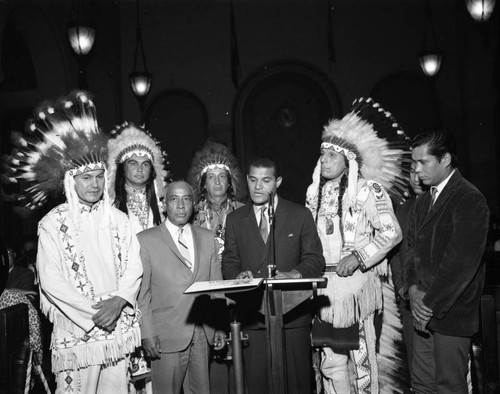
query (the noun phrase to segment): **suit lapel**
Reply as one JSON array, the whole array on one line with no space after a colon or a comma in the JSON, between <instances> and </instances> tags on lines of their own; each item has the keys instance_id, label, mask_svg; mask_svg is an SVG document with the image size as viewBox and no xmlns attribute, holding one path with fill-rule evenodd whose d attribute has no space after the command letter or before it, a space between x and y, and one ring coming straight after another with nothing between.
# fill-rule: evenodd
<instances>
[{"instance_id":1,"label":"suit lapel","mask_svg":"<svg viewBox=\"0 0 500 394\"><path fill-rule=\"evenodd\" d=\"M250 237L249 241L255 246L255 256L259 259L259 263L256 270L261 267L266 258L268 249L261 236L257 222L252 202L247 207L247 211L245 216L243 219L244 230L249 237ZM260 251L260 258L258 257Z\"/></svg>"},{"instance_id":2,"label":"suit lapel","mask_svg":"<svg viewBox=\"0 0 500 394\"><path fill-rule=\"evenodd\" d=\"M201 240L200 235L198 231L195 227L196 226L190 225L193 239L194 254L194 258L195 262L194 261L193 277L193 281L195 280L194 279L197 275L200 265L201 255L200 257L201 245Z\"/></svg>"},{"instance_id":3,"label":"suit lapel","mask_svg":"<svg viewBox=\"0 0 500 394\"><path fill-rule=\"evenodd\" d=\"M275 239L278 239L282 231L284 223L286 223L287 218L288 214L288 211L284 202L283 204L283 200L281 197L278 202L278 203L275 215L275 228L274 232L275 236Z\"/></svg>"},{"instance_id":4,"label":"suit lapel","mask_svg":"<svg viewBox=\"0 0 500 394\"><path fill-rule=\"evenodd\" d=\"M265 245L260 233L259 229L252 204L249 204L249 208L247 214L244 218L244 222L249 234L254 240L257 244L263 246Z\"/></svg>"},{"instance_id":5,"label":"suit lapel","mask_svg":"<svg viewBox=\"0 0 500 394\"><path fill-rule=\"evenodd\" d=\"M189 266L188 268L184 262L184 259L180 253L170 233L166 227L165 223L160 224L160 231L161 229L163 235L161 238L177 257L179 259L180 263L190 271ZM195 249L195 261L196 259L196 247Z\"/></svg>"},{"instance_id":6,"label":"suit lapel","mask_svg":"<svg viewBox=\"0 0 500 394\"><path fill-rule=\"evenodd\" d=\"M422 227L429 223L433 219L435 215L439 213L447 203L450 198L452 197L459 182L461 178L461 176L458 170L455 170L455 172L450 179L438 197L436 201L427 214L423 222ZM430 201L431 197L430 190L426 194L428 200L428 204L426 205L428 208Z\"/></svg>"},{"instance_id":7,"label":"suit lapel","mask_svg":"<svg viewBox=\"0 0 500 394\"><path fill-rule=\"evenodd\" d=\"M258 226L254 210L252 205L250 205L250 209L247 216L244 219L245 225L250 229L249 233L251 234L255 241L261 244L261 245L265 245L260 233L259 226ZM276 238L282 229L288 215L288 210L286 209L286 205L281 203L284 200L280 197L275 214L275 230L274 228L275 238Z\"/></svg>"}]
</instances>

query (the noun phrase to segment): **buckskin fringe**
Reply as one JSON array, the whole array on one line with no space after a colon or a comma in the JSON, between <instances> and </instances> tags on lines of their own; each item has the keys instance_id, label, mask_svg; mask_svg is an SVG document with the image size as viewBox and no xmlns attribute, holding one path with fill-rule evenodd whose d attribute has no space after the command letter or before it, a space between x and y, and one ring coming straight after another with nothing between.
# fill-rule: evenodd
<instances>
[{"instance_id":1,"label":"buckskin fringe","mask_svg":"<svg viewBox=\"0 0 500 394\"><path fill-rule=\"evenodd\" d=\"M74 345L64 348L60 348L57 342L67 338L74 341L77 338L82 338L86 333L83 329L76 325L66 317L44 297L41 297L41 309L53 324L53 330L51 342L52 358L52 372L57 373L68 369L72 370L84 368L93 365L109 365L118 362L128 354L134 351L137 346L140 346L141 336L138 321L134 321L131 327L122 321L123 314L118 322L117 326L109 339L101 339L94 342L86 342L78 345Z\"/></svg>"},{"instance_id":2,"label":"buckskin fringe","mask_svg":"<svg viewBox=\"0 0 500 394\"><path fill-rule=\"evenodd\" d=\"M364 320L371 314L377 310L381 310L383 305L381 284L379 279L373 272L357 273L351 277L341 278L334 274L324 273L328 280L328 284L326 289L318 289L319 295L327 295L332 305L325 306L320 309L320 318L324 321L330 322L335 328L348 327L356 322Z\"/></svg>"},{"instance_id":3,"label":"buckskin fringe","mask_svg":"<svg viewBox=\"0 0 500 394\"><path fill-rule=\"evenodd\" d=\"M52 372L57 373L68 369L75 370L94 365L111 365L121 360L128 354L132 353L138 345L140 347L140 328L137 326L129 329L126 333L122 333L122 342L110 340L93 342L62 349L52 348Z\"/></svg>"},{"instance_id":4,"label":"buckskin fringe","mask_svg":"<svg viewBox=\"0 0 500 394\"><path fill-rule=\"evenodd\" d=\"M134 327L123 335L124 340L121 346L116 342L112 341L101 341L72 347L65 349L58 349L52 348L52 372L57 373L68 369L75 370L94 365L111 365L121 360L128 354L134 351L136 347L140 345L140 332L139 327Z\"/></svg>"},{"instance_id":5,"label":"buckskin fringe","mask_svg":"<svg viewBox=\"0 0 500 394\"><path fill-rule=\"evenodd\" d=\"M42 295L40 298L40 307L42 312L54 326L53 330L63 330L76 336L83 336L86 332L66 317L52 304Z\"/></svg>"}]
</instances>

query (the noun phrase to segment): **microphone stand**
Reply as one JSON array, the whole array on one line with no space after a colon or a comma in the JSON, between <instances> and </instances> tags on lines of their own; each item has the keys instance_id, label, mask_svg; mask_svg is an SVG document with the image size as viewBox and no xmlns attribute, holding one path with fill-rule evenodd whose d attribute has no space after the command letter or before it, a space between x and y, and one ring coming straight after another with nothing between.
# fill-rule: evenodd
<instances>
[{"instance_id":1,"label":"microphone stand","mask_svg":"<svg viewBox=\"0 0 500 394\"><path fill-rule=\"evenodd\" d=\"M276 266L275 243L275 238L274 234L275 224L274 196L272 191L269 195L269 205L268 209L269 223L269 256L270 260L267 267L268 269L268 278L272 278L276 272Z\"/></svg>"},{"instance_id":2,"label":"microphone stand","mask_svg":"<svg viewBox=\"0 0 500 394\"><path fill-rule=\"evenodd\" d=\"M268 248L268 257L269 259L267 267L267 278L269 279L274 277L276 273L275 239L274 234L275 223L274 200L273 192L269 193L268 210L269 223ZM266 322L270 322L275 319L276 311L272 284L266 283L265 287L266 309L265 307ZM268 359L269 393L273 394L274 392L272 373L274 365L273 353L271 349L272 338L270 329L267 327Z\"/></svg>"}]
</instances>

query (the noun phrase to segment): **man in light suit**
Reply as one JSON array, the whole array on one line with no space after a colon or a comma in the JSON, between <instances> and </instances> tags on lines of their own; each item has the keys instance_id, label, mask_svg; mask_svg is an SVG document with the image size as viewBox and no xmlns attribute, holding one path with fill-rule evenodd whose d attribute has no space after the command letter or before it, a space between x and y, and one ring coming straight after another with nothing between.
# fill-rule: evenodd
<instances>
[{"instance_id":1,"label":"man in light suit","mask_svg":"<svg viewBox=\"0 0 500 394\"><path fill-rule=\"evenodd\" d=\"M456 151L452 136L444 128L419 134L412 142L412 156L415 172L423 184L431 189L416 200L410 220L407 239L408 249L405 265L405 285L408 289L415 330L413 334L412 385L415 393L468 394L467 375L471 337L479 328L479 305L485 278L485 269L482 258L485 247L489 222L489 211L486 200L479 190L462 176L456 167Z\"/></svg>"},{"instance_id":2,"label":"man in light suit","mask_svg":"<svg viewBox=\"0 0 500 394\"><path fill-rule=\"evenodd\" d=\"M252 202L229 214L227 218L225 243L222 261L222 270L225 279L260 277L267 277L267 267L270 261L269 208L275 209L275 248L276 278L305 278L320 277L325 264L320 240L310 211L304 207L277 196L276 191L282 181L277 163L270 158L265 157L256 159L250 163L247 180ZM270 376L265 358L267 352L266 333L263 314L258 313L262 303L263 291L253 291L238 297L236 301L241 312L238 316L244 330L249 336L249 346L243 349L247 389L249 394L268 392L268 380ZM304 302L284 316L287 361L288 393L311 393L311 349L310 340L311 306L308 302ZM273 206L270 206L270 192L275 196Z\"/></svg>"},{"instance_id":3,"label":"man in light suit","mask_svg":"<svg viewBox=\"0 0 500 394\"><path fill-rule=\"evenodd\" d=\"M166 198L167 220L157 227L146 230L138 234L144 271L138 302L142 315L141 329L143 346L147 355L152 359L152 372L153 392L158 393L178 394L183 389L185 394L209 393L209 374L208 367L209 345L216 341L216 349L224 345L223 332L214 330L213 301L206 295L183 294L185 289L195 282L222 279L217 257L217 250L212 233L208 230L188 224L193 208L193 190L187 182L178 181L172 183L167 187Z\"/></svg>"}]
</instances>

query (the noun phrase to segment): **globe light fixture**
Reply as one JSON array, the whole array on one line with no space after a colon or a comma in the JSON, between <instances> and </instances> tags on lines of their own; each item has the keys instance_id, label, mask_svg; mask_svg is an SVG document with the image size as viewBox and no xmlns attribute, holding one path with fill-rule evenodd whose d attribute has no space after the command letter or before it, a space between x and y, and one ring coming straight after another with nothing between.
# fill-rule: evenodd
<instances>
[{"instance_id":1,"label":"globe light fixture","mask_svg":"<svg viewBox=\"0 0 500 394\"><path fill-rule=\"evenodd\" d=\"M419 60L421 68L424 74L429 77L435 77L440 70L442 62L442 52L438 49L438 45L432 18L430 5L430 1L426 0L425 7L425 23L423 39L423 49L419 55Z\"/></svg>"},{"instance_id":2,"label":"globe light fixture","mask_svg":"<svg viewBox=\"0 0 500 394\"><path fill-rule=\"evenodd\" d=\"M136 97L145 97L149 93L151 86L152 81L152 77L151 73L147 72L133 72L129 74L129 81L133 92Z\"/></svg>"},{"instance_id":3,"label":"globe light fixture","mask_svg":"<svg viewBox=\"0 0 500 394\"><path fill-rule=\"evenodd\" d=\"M473 20L479 22L483 22L487 21L490 17L494 9L495 4L495 0L466 0L466 6L469 13Z\"/></svg>"},{"instance_id":4,"label":"globe light fixture","mask_svg":"<svg viewBox=\"0 0 500 394\"><path fill-rule=\"evenodd\" d=\"M441 53L435 52L429 52L425 53L420 53L419 58L421 68L425 75L429 77L433 77L439 72L441 65L442 57Z\"/></svg>"},{"instance_id":5,"label":"globe light fixture","mask_svg":"<svg viewBox=\"0 0 500 394\"><path fill-rule=\"evenodd\" d=\"M140 21L140 15L139 0L136 0L136 14L137 18L136 35L136 44L134 56L134 66L133 70L129 75L129 81L132 90L139 103L141 114L141 123L143 122L144 110L144 105L146 98L150 91L152 82L152 74L148 71L142 37L142 31ZM142 60L142 67L138 68L138 55L140 51L140 60Z\"/></svg>"},{"instance_id":6,"label":"globe light fixture","mask_svg":"<svg viewBox=\"0 0 500 394\"><path fill-rule=\"evenodd\" d=\"M71 4L71 8L70 23L67 24L66 30L69 43L73 52L76 56L79 68L78 85L79 89L88 89L87 78L87 68L90 55L94 45L96 34L96 29L94 25L89 22L92 18L89 17L89 10L84 10L83 0L73 0Z\"/></svg>"},{"instance_id":7,"label":"globe light fixture","mask_svg":"<svg viewBox=\"0 0 500 394\"><path fill-rule=\"evenodd\" d=\"M95 38L96 31L94 27L88 26L84 26L73 23L67 26L67 33L70 44L72 48L76 55L80 56L89 54L93 47Z\"/></svg>"}]
</instances>

